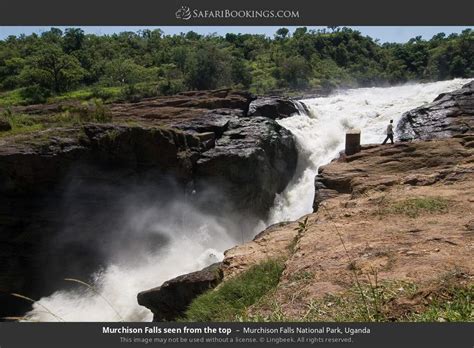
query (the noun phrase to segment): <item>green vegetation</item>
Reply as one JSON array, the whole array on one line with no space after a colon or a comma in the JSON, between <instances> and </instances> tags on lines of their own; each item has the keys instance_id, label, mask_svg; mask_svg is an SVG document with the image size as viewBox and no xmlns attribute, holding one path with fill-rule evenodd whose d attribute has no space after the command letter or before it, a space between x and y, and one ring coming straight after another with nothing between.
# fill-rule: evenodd
<instances>
[{"instance_id":1,"label":"green vegetation","mask_svg":"<svg viewBox=\"0 0 474 348\"><path fill-rule=\"evenodd\" d=\"M90 122L95 123L104 123L112 121L112 116L109 110L101 99L94 99L75 106L71 106L65 107L63 112L45 116L41 115L36 115L18 114L14 113L8 108L0 114L0 120L8 122L12 130L0 132L0 137L33 132L45 129L57 127L62 127L70 125L76 125Z\"/></svg>"},{"instance_id":2,"label":"green vegetation","mask_svg":"<svg viewBox=\"0 0 474 348\"><path fill-rule=\"evenodd\" d=\"M292 242L289 244L288 249L292 255L296 250L297 245L302 236L307 230L309 226L308 221L308 216L302 221L298 221L298 226L293 229L297 231L297 235L293 238Z\"/></svg>"},{"instance_id":3,"label":"green vegetation","mask_svg":"<svg viewBox=\"0 0 474 348\"><path fill-rule=\"evenodd\" d=\"M420 313L415 313L407 317L408 321L423 322L445 321L454 322L465 321L474 322L474 286L463 288L451 288L448 292L444 294L443 298L435 298L429 305L426 310Z\"/></svg>"},{"instance_id":4,"label":"green vegetation","mask_svg":"<svg viewBox=\"0 0 474 348\"><path fill-rule=\"evenodd\" d=\"M104 104L101 99L93 99L88 102L84 102L79 106L70 107L65 114L65 123L82 123L89 122L104 123L112 121L112 116L108 108Z\"/></svg>"},{"instance_id":5,"label":"green vegetation","mask_svg":"<svg viewBox=\"0 0 474 348\"><path fill-rule=\"evenodd\" d=\"M189 307L185 314L185 320L192 321L232 321L243 315L248 307L254 304L278 285L279 279L284 268L284 262L281 260L268 260L252 267L248 270L232 279L228 280L218 287L205 293L194 300Z\"/></svg>"},{"instance_id":6,"label":"green vegetation","mask_svg":"<svg viewBox=\"0 0 474 348\"><path fill-rule=\"evenodd\" d=\"M7 108L0 116L0 120L8 122L11 126L11 130L2 132L0 132L0 137L6 135L12 135L17 134L34 132L40 130L44 128L42 124L37 122L34 117L26 115L18 114L14 114Z\"/></svg>"},{"instance_id":7,"label":"green vegetation","mask_svg":"<svg viewBox=\"0 0 474 348\"><path fill-rule=\"evenodd\" d=\"M263 303L262 308L270 308L270 311L264 311L267 315L248 316L244 320L253 321L310 321L347 322L351 321L358 322L374 322L394 320L390 316L390 311L385 311L384 305L397 298L413 296L418 288L415 285L407 282L398 281L396 282L385 282L377 284L364 284L359 287L358 285L354 286L342 293L326 295L321 299L310 301L307 305L307 310L302 316L296 318L285 316L279 305L275 303Z\"/></svg>"},{"instance_id":8,"label":"green vegetation","mask_svg":"<svg viewBox=\"0 0 474 348\"><path fill-rule=\"evenodd\" d=\"M161 30L142 30L138 32L125 32L108 36L86 35L81 29L69 28L64 31L54 28L41 34L11 36L0 42L0 106L41 103L64 99L81 99L100 98L105 101L118 100L131 100L158 95L168 95L185 90L211 89L225 87L244 88L256 93L294 93L301 89L316 92L325 92L337 87L351 87L401 83L412 80L422 81L439 80L457 77L472 77L474 73L474 32L468 28L460 34L445 35L441 33L428 40L417 37L404 44L392 43L381 44L355 30L336 27L320 30L309 30L303 27L295 30L292 36L287 28L278 29L273 38L262 35L243 34L201 35L191 31L177 35L164 35Z\"/></svg>"},{"instance_id":9,"label":"green vegetation","mask_svg":"<svg viewBox=\"0 0 474 348\"><path fill-rule=\"evenodd\" d=\"M411 198L401 201L392 203L392 204L381 210L382 214L402 214L414 218L418 217L421 213L443 213L447 212L449 206L449 202L445 199L440 197L418 197L416 198Z\"/></svg>"},{"instance_id":10,"label":"green vegetation","mask_svg":"<svg viewBox=\"0 0 474 348\"><path fill-rule=\"evenodd\" d=\"M7 107L13 105L19 105L25 102L23 98L21 93L21 89L17 89L15 90L3 92L0 92L0 107Z\"/></svg>"},{"instance_id":11,"label":"green vegetation","mask_svg":"<svg viewBox=\"0 0 474 348\"><path fill-rule=\"evenodd\" d=\"M86 101L92 99L100 99L104 101L112 101L118 99L122 93L122 89L119 87L105 87L95 86L91 88L85 88L63 93L63 94L53 97L49 98L50 102L73 100L82 100Z\"/></svg>"},{"instance_id":12,"label":"green vegetation","mask_svg":"<svg viewBox=\"0 0 474 348\"><path fill-rule=\"evenodd\" d=\"M298 235L300 235L305 232L307 231L308 227L308 216L302 221L298 221L298 225L294 230L298 232Z\"/></svg>"}]
</instances>

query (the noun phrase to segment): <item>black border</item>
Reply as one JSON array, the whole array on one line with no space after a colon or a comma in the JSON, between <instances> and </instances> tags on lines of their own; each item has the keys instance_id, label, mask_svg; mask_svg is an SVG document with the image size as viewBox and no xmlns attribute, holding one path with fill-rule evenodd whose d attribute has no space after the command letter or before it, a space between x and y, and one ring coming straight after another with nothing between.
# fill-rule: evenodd
<instances>
[{"instance_id":1,"label":"black border","mask_svg":"<svg viewBox=\"0 0 474 348\"><path fill-rule=\"evenodd\" d=\"M446 25L471 26L474 22L474 0L451 0L447 2L428 0L399 0L395 1L379 0L240 0L233 1L199 0L91 0L70 1L60 0L1 0L0 5L0 25L5 26L49 25L66 26L93 25L108 26L112 25L149 26L153 25L166 26L178 26L273 25L328 25L413 25L417 26L438 25ZM200 10L211 9L247 10L256 9L282 9L299 11L299 18L206 18L193 18L186 20L176 18L175 12L182 6Z\"/></svg>"}]
</instances>

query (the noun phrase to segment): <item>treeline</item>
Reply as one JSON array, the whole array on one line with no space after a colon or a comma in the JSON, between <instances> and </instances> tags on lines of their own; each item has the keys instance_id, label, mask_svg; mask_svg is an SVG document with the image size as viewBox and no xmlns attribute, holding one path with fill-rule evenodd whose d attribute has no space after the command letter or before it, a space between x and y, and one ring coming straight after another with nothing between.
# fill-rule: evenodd
<instances>
[{"instance_id":1,"label":"treeline","mask_svg":"<svg viewBox=\"0 0 474 348\"><path fill-rule=\"evenodd\" d=\"M124 97L166 95L185 90L213 89L223 87L243 88L259 94L302 90L325 91L339 86L350 87L401 83L412 80L424 81L448 79L458 77L472 77L474 73L474 32L467 28L460 34L445 35L441 33L428 40L417 37L404 44L394 43L380 43L349 28L330 27L324 30L308 30L302 26L292 34L285 28L278 29L273 38L252 34L200 35L192 31L178 35L164 35L161 30L147 30L103 36L88 34L77 28L62 30L55 28L41 34L11 36L0 42L0 92L16 90L25 102L45 102L48 97L87 88L99 97L108 98L107 92L120 90Z\"/></svg>"}]
</instances>

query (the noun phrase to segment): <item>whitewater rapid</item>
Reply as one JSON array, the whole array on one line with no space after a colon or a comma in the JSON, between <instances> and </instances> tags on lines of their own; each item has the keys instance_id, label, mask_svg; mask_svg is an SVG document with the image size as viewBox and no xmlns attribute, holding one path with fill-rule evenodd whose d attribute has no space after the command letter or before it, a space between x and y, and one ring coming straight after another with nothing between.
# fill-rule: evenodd
<instances>
[{"instance_id":1,"label":"whitewater rapid","mask_svg":"<svg viewBox=\"0 0 474 348\"><path fill-rule=\"evenodd\" d=\"M455 79L453 80L421 84L409 84L400 86L380 88L362 88L338 91L327 97L316 98L301 100L309 108L309 115L295 115L291 117L279 120L278 123L292 132L296 136L299 156L297 172L292 181L284 192L277 197L269 219L270 224L282 221L290 221L312 212L312 206L314 195L314 178L319 167L335 158L344 147L345 134L348 129L357 128L361 130L361 144L381 143L386 136L385 131L389 121L393 119L395 127L404 112L433 101L439 94L458 89L471 80L467 79Z\"/></svg>"},{"instance_id":2,"label":"whitewater rapid","mask_svg":"<svg viewBox=\"0 0 474 348\"><path fill-rule=\"evenodd\" d=\"M134 223L138 235L140 225L155 226L162 234L164 224L169 224L168 246L156 253L139 255L131 262L127 259L116 261L95 275L94 292L79 283L74 290L61 290L41 299L25 317L30 321L57 321L58 316L65 321L151 321L152 315L149 310L138 305L136 298L138 292L154 287L173 277L200 269L223 258L223 251L241 242L240 237L230 231L228 225L210 216L201 214L186 206L188 224L182 225L177 222L172 213L156 219L157 212L151 206L148 211L136 212L130 218ZM276 198L269 220L255 227L253 233L257 233L266 226L281 221L293 220L311 212L314 193L314 178L319 167L334 158L343 149L346 129L361 128L362 143L380 143L384 138L386 125L391 118L396 124L404 112L430 102L441 93L457 89L469 81L456 79L448 81L383 88L362 88L335 92L327 97L307 99L302 101L310 111L309 115L301 113L278 121L280 125L290 130L296 137L299 154L297 173L285 191ZM184 206L176 206L176 212L182 212ZM45 307L57 316L53 316L46 311Z\"/></svg>"}]
</instances>

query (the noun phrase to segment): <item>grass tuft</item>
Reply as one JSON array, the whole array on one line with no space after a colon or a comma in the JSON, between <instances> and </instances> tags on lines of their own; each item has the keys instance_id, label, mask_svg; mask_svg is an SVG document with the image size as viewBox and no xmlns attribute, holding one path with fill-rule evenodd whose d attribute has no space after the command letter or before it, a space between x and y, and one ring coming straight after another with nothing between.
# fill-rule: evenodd
<instances>
[{"instance_id":1,"label":"grass tuft","mask_svg":"<svg viewBox=\"0 0 474 348\"><path fill-rule=\"evenodd\" d=\"M284 268L284 264L283 260L268 260L252 267L243 273L225 282L217 288L209 291L200 296L193 301L186 312L184 320L201 322L208 321L233 321L244 314L247 308L255 303L278 285L279 280Z\"/></svg>"},{"instance_id":2,"label":"grass tuft","mask_svg":"<svg viewBox=\"0 0 474 348\"><path fill-rule=\"evenodd\" d=\"M34 116L25 115L21 114L16 114L12 113L10 109L6 109L0 116L0 119L9 123L11 127L11 130L0 133L3 135L13 135L33 132L41 130L45 127L37 121Z\"/></svg>"},{"instance_id":3,"label":"grass tuft","mask_svg":"<svg viewBox=\"0 0 474 348\"><path fill-rule=\"evenodd\" d=\"M399 214L406 215L410 217L415 218L419 216L424 213L434 214L435 213L443 213L447 212L449 206L449 202L445 199L440 197L416 197L392 203L387 207L381 210L381 214Z\"/></svg>"},{"instance_id":4,"label":"grass tuft","mask_svg":"<svg viewBox=\"0 0 474 348\"><path fill-rule=\"evenodd\" d=\"M434 298L424 311L420 313L415 313L408 317L408 320L418 322L474 322L474 308L473 304L474 300L474 286L470 286L465 288L460 288L452 287L448 292L448 298Z\"/></svg>"},{"instance_id":5,"label":"grass tuft","mask_svg":"<svg viewBox=\"0 0 474 348\"><path fill-rule=\"evenodd\" d=\"M45 306L38 301L35 300L29 297L16 293L10 293L11 296L25 300L33 304L35 304L39 306L44 309L44 311L55 318L59 321L64 322L64 321L62 318L55 314ZM23 318L21 319L26 319L24 318Z\"/></svg>"},{"instance_id":6,"label":"grass tuft","mask_svg":"<svg viewBox=\"0 0 474 348\"><path fill-rule=\"evenodd\" d=\"M6 107L23 104L24 100L21 94L22 89L17 89L13 90L0 93L0 107Z\"/></svg>"}]
</instances>

